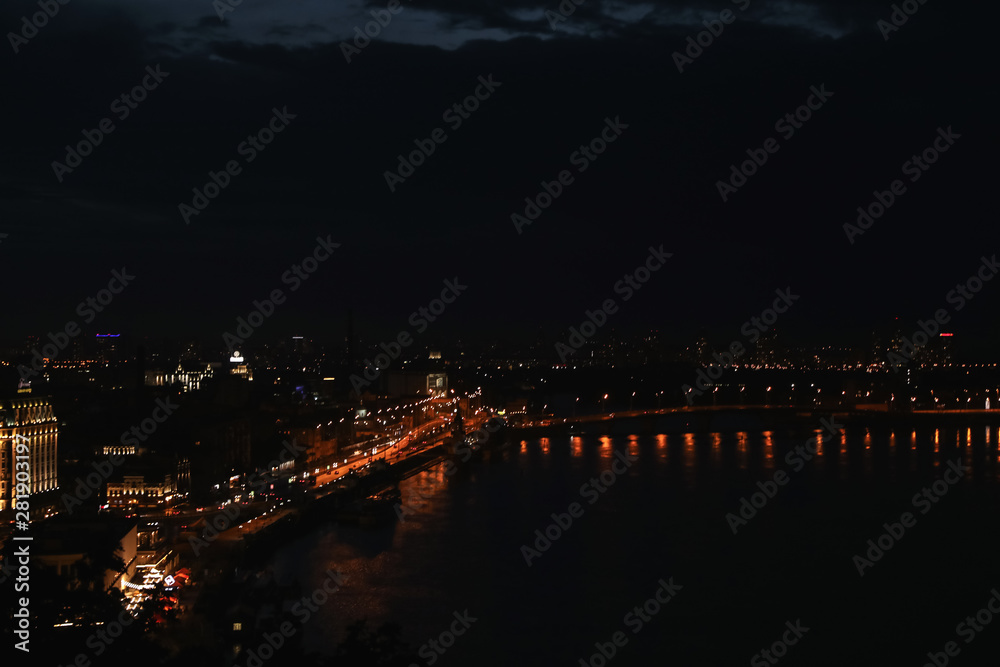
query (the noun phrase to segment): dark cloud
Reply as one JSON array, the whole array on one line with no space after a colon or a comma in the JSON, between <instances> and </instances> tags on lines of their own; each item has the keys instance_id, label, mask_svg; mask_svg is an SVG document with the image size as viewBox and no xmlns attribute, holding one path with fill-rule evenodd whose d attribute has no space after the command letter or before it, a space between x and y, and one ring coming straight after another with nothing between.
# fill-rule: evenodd
<instances>
[{"instance_id":1,"label":"dark cloud","mask_svg":"<svg viewBox=\"0 0 1000 667\"><path fill-rule=\"evenodd\" d=\"M989 39L955 10L927 4L887 43L874 24L889 8L873 3L756 3L681 74L672 58L705 15L727 4L658 5L636 21L619 18L640 4L588 2L569 19L581 32L549 31L546 20L527 17L558 3L468 5L444 2L411 6L348 65L339 45L370 9L332 26L298 8L256 35L239 21L246 2L222 24L201 9L186 19L157 20L121 9L70 4L18 54L8 53L5 79L13 92L0 193L4 224L0 260L35 268L30 286L9 295L9 336L62 326L76 304L121 264L143 268L134 286L107 314L102 326L215 336L279 282L280 273L310 250L317 234L334 234L343 252L297 293L268 331L332 331L353 307L360 326L393 333L446 276L468 277L470 297L441 324L441 332L484 322L516 334L528 321L561 330L603 297L622 274L639 263L649 245L665 243L675 262L621 316L622 325L670 327L682 336L703 326L737 326L776 286L802 286L802 328L861 329L890 312L926 318L952 283L971 271L996 238L979 223L989 214L988 148L995 134L986 75ZM929 143L938 126L954 125L964 138L853 247L840 226L899 174L900 164ZM714 184L774 131L775 120L805 102L810 86L824 84L836 95L726 204ZM630 128L520 236L509 217L569 164L569 155L618 115ZM50 165L110 113L109 103L141 82L146 67L158 64L171 74L60 184ZM238 154L238 146L284 106L298 117L187 226L177 208ZM439 126L449 138L392 194L383 174ZM492 74L503 85L454 131L441 114L474 92L478 76ZM421 19L432 16L453 35L469 35L457 49L401 42ZM997 297L986 294L966 322L985 322ZM30 4L2 9L4 25L15 26ZM488 28L522 36L502 41L473 38Z\"/></svg>"},{"instance_id":2,"label":"dark cloud","mask_svg":"<svg viewBox=\"0 0 1000 667\"><path fill-rule=\"evenodd\" d=\"M197 24L197 28L217 29L224 29L228 28L227 24L217 16L202 16ZM160 24L163 25L173 25L171 24Z\"/></svg>"}]
</instances>

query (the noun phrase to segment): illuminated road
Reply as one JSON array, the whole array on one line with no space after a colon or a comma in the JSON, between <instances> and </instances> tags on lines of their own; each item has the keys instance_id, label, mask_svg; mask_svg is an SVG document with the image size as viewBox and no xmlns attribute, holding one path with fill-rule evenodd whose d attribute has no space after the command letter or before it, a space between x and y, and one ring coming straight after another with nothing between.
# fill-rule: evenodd
<instances>
[{"instance_id":1,"label":"illuminated road","mask_svg":"<svg viewBox=\"0 0 1000 667\"><path fill-rule=\"evenodd\" d=\"M411 445L411 443L420 441L443 427L448 423L446 419L439 417L416 428L394 444L377 451L376 455L364 454L349 457L330 471L323 471L315 475L317 487L321 487L339 479L361 464L376 460L384 460L388 457L390 463L397 462L432 446L433 442L423 445ZM446 433L442 433L441 437L445 437Z\"/></svg>"}]
</instances>

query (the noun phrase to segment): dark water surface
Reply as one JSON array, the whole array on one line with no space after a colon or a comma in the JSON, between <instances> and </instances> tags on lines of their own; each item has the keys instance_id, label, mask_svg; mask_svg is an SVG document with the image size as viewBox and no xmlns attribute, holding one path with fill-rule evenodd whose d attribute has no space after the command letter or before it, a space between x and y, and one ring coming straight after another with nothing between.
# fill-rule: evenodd
<instances>
[{"instance_id":1,"label":"dark water surface","mask_svg":"<svg viewBox=\"0 0 1000 667\"><path fill-rule=\"evenodd\" d=\"M427 647L417 665L556 665L605 664L590 657L617 632L623 633L608 665L772 665L757 654L782 638L788 621L809 629L776 662L793 665L922 665L953 640L960 652L949 664L975 666L1000 644L1000 618L970 636L957 634L955 626L984 607L1000 581L998 542L1000 460L998 427L880 430L851 427L830 437L818 422L812 429L619 436L586 435L519 440L513 431L511 447L484 460L460 461L450 477L442 464L401 483L403 497L415 512L382 529L330 524L278 551L272 565L280 580L298 579L307 591L320 584L328 567L346 572L347 581L306 627L305 648L329 651L350 621L366 616L370 623L397 622L414 650L449 628L459 611L477 619L439 658ZM852 557L863 554L905 511L912 513L911 527L861 576ZM789 477L735 535L727 516L780 472ZM522 550L576 501L583 513L528 564ZM623 472L599 492L589 482L627 454L636 458ZM821 436L817 456L801 465L785 457L815 434ZM644 620L635 611L670 581L681 587L667 604L649 603ZM937 501L913 499L925 487L948 476L957 483L939 482ZM962 476L945 474L950 460L969 467Z\"/></svg>"}]
</instances>

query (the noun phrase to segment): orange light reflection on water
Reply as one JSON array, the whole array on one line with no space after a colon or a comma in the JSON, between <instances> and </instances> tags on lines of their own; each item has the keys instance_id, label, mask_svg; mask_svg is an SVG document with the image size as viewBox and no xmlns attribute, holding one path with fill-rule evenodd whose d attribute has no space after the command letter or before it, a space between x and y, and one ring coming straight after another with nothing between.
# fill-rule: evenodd
<instances>
[{"instance_id":1,"label":"orange light reflection on water","mask_svg":"<svg viewBox=\"0 0 1000 667\"><path fill-rule=\"evenodd\" d=\"M668 457L668 442L666 434L658 434L656 437L656 447L660 460L666 461Z\"/></svg>"},{"instance_id":2,"label":"orange light reflection on water","mask_svg":"<svg viewBox=\"0 0 1000 667\"><path fill-rule=\"evenodd\" d=\"M774 467L773 432L771 431L766 431L762 434L764 437L764 467L769 469Z\"/></svg>"},{"instance_id":3,"label":"orange light reflection on water","mask_svg":"<svg viewBox=\"0 0 1000 667\"><path fill-rule=\"evenodd\" d=\"M600 445L600 455L605 458L609 458L612 454L612 441L610 437L604 436L600 438L601 447Z\"/></svg>"},{"instance_id":4,"label":"orange light reflection on water","mask_svg":"<svg viewBox=\"0 0 1000 667\"><path fill-rule=\"evenodd\" d=\"M629 435L628 453L633 456L638 456L639 452L638 435Z\"/></svg>"},{"instance_id":5,"label":"orange light reflection on water","mask_svg":"<svg viewBox=\"0 0 1000 667\"><path fill-rule=\"evenodd\" d=\"M747 468L748 458L748 436L747 432L737 432L737 450L740 468L745 469Z\"/></svg>"}]
</instances>

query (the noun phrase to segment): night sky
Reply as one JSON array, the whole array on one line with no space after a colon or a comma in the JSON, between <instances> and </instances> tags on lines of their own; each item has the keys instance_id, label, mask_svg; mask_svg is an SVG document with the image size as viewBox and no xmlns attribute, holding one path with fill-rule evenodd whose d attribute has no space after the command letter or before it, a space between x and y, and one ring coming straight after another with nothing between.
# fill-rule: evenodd
<instances>
[{"instance_id":1,"label":"night sky","mask_svg":"<svg viewBox=\"0 0 1000 667\"><path fill-rule=\"evenodd\" d=\"M259 340L292 334L341 339L350 308L360 335L392 337L454 277L469 287L428 330L435 336L531 338L539 327L557 336L614 293L614 284L645 261L650 245L674 254L614 316L613 326L630 332L654 328L681 342L706 329L722 339L738 338L740 324L772 303L775 289L788 287L801 298L778 325L798 340L834 343L858 339L898 315L909 327L947 305L946 294L996 252L994 22L940 0L927 0L897 31L878 28L894 11L889 2L584 2L552 27L559 2L470 3L433 0L403 3L367 46L345 58L344 46L389 3L245 0L220 19L210 0L70 1L15 52L8 33L3 56L5 136L0 181L0 262L6 278L3 337L14 344L80 319L76 305L107 285L112 271L124 267L137 278L84 331L216 340L274 289L283 289L288 299L259 330ZM954 316L950 329L987 347L997 331L1000 281L994 281ZM899 178L906 192L852 245L843 227ZM187 225L178 207L233 159L242 171ZM518 232L510 218L564 169L574 180L535 221ZM771 137L780 148L724 203L716 184ZM341 246L294 293L281 276L328 236ZM447 138L392 192L384 175L438 127ZM54 174L53 164L107 117L116 127L71 173ZM950 127L959 137L914 183L902 166ZM628 126L582 173L570 155L599 135L609 117ZM295 116L250 163L239 145L269 123L275 108ZM725 9L734 19L680 72L674 58ZM832 93L793 134L776 130L775 122L807 102L812 86ZM444 113L490 77L499 84L459 126ZM124 118L119 99L158 66L167 76ZM39 12L38 4L18 1L0 8L4 33L21 32L23 16Z\"/></svg>"}]
</instances>

